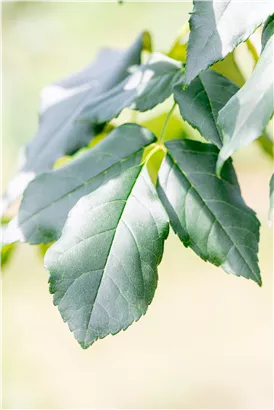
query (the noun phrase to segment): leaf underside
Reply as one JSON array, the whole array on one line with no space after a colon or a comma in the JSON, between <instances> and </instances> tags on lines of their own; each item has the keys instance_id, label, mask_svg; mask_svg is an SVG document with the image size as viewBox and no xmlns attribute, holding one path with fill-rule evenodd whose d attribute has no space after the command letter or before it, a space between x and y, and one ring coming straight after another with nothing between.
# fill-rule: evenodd
<instances>
[{"instance_id":1,"label":"leaf underside","mask_svg":"<svg viewBox=\"0 0 274 410\"><path fill-rule=\"evenodd\" d=\"M151 303L157 284L157 267L162 257L164 241L168 234L168 220L145 168L141 166L135 166L121 172L116 178L110 179L94 192L80 199L70 213L61 238L48 251L45 257L45 264L50 273L50 292L54 294L54 304L57 305L64 321L68 323L70 329L82 347L87 348L96 340L123 330L146 313L147 307Z\"/></svg>"},{"instance_id":2,"label":"leaf underside","mask_svg":"<svg viewBox=\"0 0 274 410\"><path fill-rule=\"evenodd\" d=\"M169 216L172 228L186 246L190 246L201 258L223 268L226 272L252 279L261 285L261 279L257 261L259 234L259 223L253 211L247 207L242 198L236 176L231 162L226 163L222 173L222 180L216 177L215 171L218 149L212 145L189 140L173 140L166 143L168 153L160 169L157 188L159 196Z\"/></svg>"}]
</instances>

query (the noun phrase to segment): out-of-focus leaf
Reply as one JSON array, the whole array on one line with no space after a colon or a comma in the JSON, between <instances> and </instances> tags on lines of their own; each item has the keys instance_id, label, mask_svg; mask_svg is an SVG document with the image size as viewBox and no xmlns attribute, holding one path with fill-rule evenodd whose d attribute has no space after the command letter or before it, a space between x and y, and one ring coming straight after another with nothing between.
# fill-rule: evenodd
<instances>
[{"instance_id":1,"label":"out-of-focus leaf","mask_svg":"<svg viewBox=\"0 0 274 410\"><path fill-rule=\"evenodd\" d=\"M186 246L190 246L201 258L223 268L226 272L252 279L261 285L261 280L257 257L259 236L259 223L253 211L247 207L242 198L236 175L230 160L226 163L222 173L222 180L216 177L215 171L218 149L214 145L188 140L176 140L166 142L168 153L160 169L157 189L160 198L169 216L172 228Z\"/></svg>"},{"instance_id":2,"label":"out-of-focus leaf","mask_svg":"<svg viewBox=\"0 0 274 410\"><path fill-rule=\"evenodd\" d=\"M229 53L240 43L244 41L253 33L255 29L265 21L268 16L274 12L274 1L264 1L252 2L247 11L247 3L233 0L227 1L194 1L194 8L189 21L190 31L186 69L185 83L189 84L201 71L206 69L219 60L221 60Z\"/></svg>"},{"instance_id":3,"label":"out-of-focus leaf","mask_svg":"<svg viewBox=\"0 0 274 410\"><path fill-rule=\"evenodd\" d=\"M227 55L224 59L219 61L212 66L212 68L216 71L229 79L239 87L243 86L244 82L245 84L245 79L239 68L235 59L234 53L232 52Z\"/></svg>"},{"instance_id":4,"label":"out-of-focus leaf","mask_svg":"<svg viewBox=\"0 0 274 410\"><path fill-rule=\"evenodd\" d=\"M3 243L3 235L9 221L9 218L1 218L1 268L2 268L7 264L10 259L10 258L14 252L15 248L15 244L11 244L5 245Z\"/></svg>"},{"instance_id":5,"label":"out-of-focus leaf","mask_svg":"<svg viewBox=\"0 0 274 410\"><path fill-rule=\"evenodd\" d=\"M247 145L259 137L273 114L273 37L271 37L264 49L256 66L254 71L251 76L241 89L232 97L218 115L218 123L221 129L223 136L223 146L219 154L217 165L217 173L219 175L224 162L239 148Z\"/></svg>"},{"instance_id":6,"label":"out-of-focus leaf","mask_svg":"<svg viewBox=\"0 0 274 410\"><path fill-rule=\"evenodd\" d=\"M17 216L10 222L4 236L5 243L19 241L34 244L51 242L57 240L60 236L69 211L81 197L95 190L106 181L111 178L115 178L121 169L126 169L141 162L144 147L157 140L149 130L134 124L126 124L117 128L109 134L108 138L101 142L74 161L63 167L37 176L27 187Z\"/></svg>"},{"instance_id":7,"label":"out-of-focus leaf","mask_svg":"<svg viewBox=\"0 0 274 410\"><path fill-rule=\"evenodd\" d=\"M182 28L178 34L177 37L168 54L169 57L179 61L184 62L186 61L187 53L187 45L189 37L189 26L187 22Z\"/></svg>"},{"instance_id":8,"label":"out-of-focus leaf","mask_svg":"<svg viewBox=\"0 0 274 410\"><path fill-rule=\"evenodd\" d=\"M143 166L133 166L102 185L94 192L80 199L70 213L61 237L48 251L45 257L45 265L50 273L50 292L54 294L54 304L57 305L64 321L67 322L76 339L83 348L87 348L98 339L125 329L144 314L152 300L157 284L157 266L162 258L164 242L168 234L168 219L146 170Z\"/></svg>"},{"instance_id":9,"label":"out-of-focus leaf","mask_svg":"<svg viewBox=\"0 0 274 410\"><path fill-rule=\"evenodd\" d=\"M20 171L11 182L8 187L2 203L3 213L12 201L21 195L28 184L37 174L51 169L57 158L67 155L71 155L81 148L89 143L92 138L102 130L104 124L98 124L89 120L82 120L82 112L86 106L104 93L106 93L130 75L129 71L132 67L141 64L141 51L149 45L149 33L142 33L132 45L126 50L104 49L100 51L95 61L78 73L44 88L41 94L39 128L34 139L28 144L20 167Z\"/></svg>"},{"instance_id":10,"label":"out-of-focus leaf","mask_svg":"<svg viewBox=\"0 0 274 410\"><path fill-rule=\"evenodd\" d=\"M226 104L233 95L238 91L238 87L228 79L220 74L213 70L209 69L199 74L192 82L187 89L183 89L183 83L177 84L174 88L174 97L179 106L182 117L192 126L199 131L202 136L220 148L222 145L222 136L217 124L218 113Z\"/></svg>"}]
</instances>

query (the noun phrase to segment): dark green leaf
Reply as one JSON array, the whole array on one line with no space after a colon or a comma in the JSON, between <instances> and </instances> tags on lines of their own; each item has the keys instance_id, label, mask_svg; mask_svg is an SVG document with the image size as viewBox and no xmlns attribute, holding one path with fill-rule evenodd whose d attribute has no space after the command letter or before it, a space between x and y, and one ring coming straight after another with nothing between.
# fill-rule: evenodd
<instances>
[{"instance_id":1,"label":"dark green leaf","mask_svg":"<svg viewBox=\"0 0 274 410\"><path fill-rule=\"evenodd\" d=\"M262 35L262 51L270 38L274 33L274 14L271 16L269 16L264 25Z\"/></svg>"},{"instance_id":2,"label":"dark green leaf","mask_svg":"<svg viewBox=\"0 0 274 410\"><path fill-rule=\"evenodd\" d=\"M214 145L188 140L173 140L166 143L168 153L160 169L158 185L158 193L168 213L173 229L186 246L190 246L201 258L223 268L226 272L252 279L261 285L260 273L257 262L257 258L259 235L259 223L253 211L247 207L241 196L240 190L234 170L230 161L225 164L221 180L216 177L215 170L218 150Z\"/></svg>"},{"instance_id":3,"label":"dark green leaf","mask_svg":"<svg viewBox=\"0 0 274 410\"><path fill-rule=\"evenodd\" d=\"M220 112L218 118L218 123L222 131L223 137L223 146L219 154L217 165L217 173L219 174L224 162L239 148L247 145L259 137L267 124L273 113L273 37L271 37L264 49L256 66L251 76L241 89L234 95Z\"/></svg>"},{"instance_id":4,"label":"dark green leaf","mask_svg":"<svg viewBox=\"0 0 274 410\"><path fill-rule=\"evenodd\" d=\"M16 241L28 242L32 244L47 243L59 239L69 211L81 197L95 190L108 179L112 178L122 169L126 169L141 162L144 147L155 141L156 137L147 129L134 124L126 124L117 128L109 134L108 138L99 143L93 148L69 164L59 169L38 175L28 186L24 194L18 215L10 224L5 233L5 243L10 243Z\"/></svg>"},{"instance_id":5,"label":"dark green leaf","mask_svg":"<svg viewBox=\"0 0 274 410\"><path fill-rule=\"evenodd\" d=\"M114 334L127 327L146 313L147 307L151 303L157 284L157 267L162 257L164 241L168 234L168 221L155 189L147 174L147 170L140 166L135 166L121 173L101 186L94 192L80 199L70 213L61 237L46 253L45 264L50 273L50 292L54 294L54 304L57 305L64 321L68 323L70 329L82 347L87 348L96 340L110 334Z\"/></svg>"},{"instance_id":6,"label":"dark green leaf","mask_svg":"<svg viewBox=\"0 0 274 410\"><path fill-rule=\"evenodd\" d=\"M238 91L238 87L227 78L218 73L210 69L203 72L193 80L187 89L183 89L183 83L177 84L174 88L174 97L179 106L182 117L185 120L196 129L208 140L220 148L222 145L222 136L220 131L217 126L217 121L218 113L225 105L232 96Z\"/></svg>"},{"instance_id":7,"label":"dark green leaf","mask_svg":"<svg viewBox=\"0 0 274 410\"><path fill-rule=\"evenodd\" d=\"M132 75L128 77L107 93L96 99L90 104L88 104L83 112L83 119L95 123L104 123L118 116L123 109L127 107L135 110L142 111L150 110L170 96L174 85L178 80L182 74L181 72L182 64L160 53L153 53L147 63L137 68Z\"/></svg>"},{"instance_id":8,"label":"dark green leaf","mask_svg":"<svg viewBox=\"0 0 274 410\"><path fill-rule=\"evenodd\" d=\"M57 158L75 153L80 148L88 144L93 137L102 130L103 125L81 120L84 108L94 100L114 87L128 76L130 67L141 64L141 51L148 42L148 33L142 33L128 50L121 50L105 49L101 50L95 61L78 73L68 78L48 86L42 91L41 98L39 129L34 139L28 144L21 170L10 184L3 200L3 206L4 210L12 201L22 194L27 185L37 174L51 169Z\"/></svg>"},{"instance_id":9,"label":"dark green leaf","mask_svg":"<svg viewBox=\"0 0 274 410\"><path fill-rule=\"evenodd\" d=\"M269 212L269 223L272 227L274 216L274 174L273 174L270 180L270 195Z\"/></svg>"},{"instance_id":10,"label":"dark green leaf","mask_svg":"<svg viewBox=\"0 0 274 410\"><path fill-rule=\"evenodd\" d=\"M268 16L274 12L274 1L261 1L249 3L231 0L228 1L194 1L194 8L189 21L191 31L189 39L185 83L188 84L201 72L216 62L222 59L240 43L246 40L254 31L257 27L263 23Z\"/></svg>"}]
</instances>

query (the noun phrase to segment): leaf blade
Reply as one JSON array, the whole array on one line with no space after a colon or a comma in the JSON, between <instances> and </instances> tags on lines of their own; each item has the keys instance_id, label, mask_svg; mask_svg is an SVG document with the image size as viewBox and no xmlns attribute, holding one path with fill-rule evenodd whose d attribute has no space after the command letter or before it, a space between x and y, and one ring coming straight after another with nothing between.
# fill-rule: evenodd
<instances>
[{"instance_id":1,"label":"leaf blade","mask_svg":"<svg viewBox=\"0 0 274 410\"><path fill-rule=\"evenodd\" d=\"M21 195L28 184L37 174L50 170L57 159L65 155L70 155L89 143L92 138L103 130L104 124L93 124L88 121L81 121L81 114L85 106L103 93L107 92L129 75L128 68L141 64L141 51L147 47L150 39L148 32L140 34L133 44L127 50L111 49L102 49L94 61L81 71L46 87L42 90L39 114L39 128L34 138L27 146L22 156L23 160L18 173L9 184L2 203L3 213L16 198ZM110 65L112 69L108 70Z\"/></svg>"},{"instance_id":2,"label":"leaf blade","mask_svg":"<svg viewBox=\"0 0 274 410\"><path fill-rule=\"evenodd\" d=\"M223 137L223 146L219 154L216 171L218 176L225 161L238 149L247 145L259 137L271 117L273 113L273 46L274 44L273 37L271 37L264 49L258 62L251 76L240 90L231 98L223 109L219 112L218 119L218 123L222 131ZM255 88L258 92L254 93Z\"/></svg>"},{"instance_id":3,"label":"leaf blade","mask_svg":"<svg viewBox=\"0 0 274 410\"><path fill-rule=\"evenodd\" d=\"M68 324L75 337L83 348L87 348L96 340L110 334L115 334L140 318L146 311L153 298L157 283L157 267L162 257L164 241L168 234L168 220L146 171L143 167L136 166L120 173L118 178L110 180L96 191L82 198L71 211L61 238L48 251L45 258L45 263L50 273L50 290L54 295L54 300L63 318ZM82 315L76 315L80 310Z\"/></svg>"},{"instance_id":4,"label":"leaf blade","mask_svg":"<svg viewBox=\"0 0 274 410\"><path fill-rule=\"evenodd\" d=\"M246 17L246 4L231 0L229 1L194 1L194 8L189 21L190 27L190 32L186 70L185 84L188 84L201 72L219 60L221 60L239 44L247 39L253 33L256 28L262 24L269 15L273 13L274 9L273 3L269 1L254 2L249 10L248 19Z\"/></svg>"},{"instance_id":5,"label":"leaf blade","mask_svg":"<svg viewBox=\"0 0 274 410\"><path fill-rule=\"evenodd\" d=\"M27 241L32 244L47 243L58 239L61 233L69 211L81 197L95 190L106 180L113 177L122 169L126 169L132 165L140 163L144 147L154 142L157 138L148 130L135 124L125 124L111 132L107 138L99 143L92 149L64 167L37 176L29 185L26 190L17 216L9 225L5 233L5 243L11 243L19 240L23 242Z\"/></svg>"},{"instance_id":6,"label":"leaf blade","mask_svg":"<svg viewBox=\"0 0 274 410\"><path fill-rule=\"evenodd\" d=\"M220 148L222 145L222 135L217 124L218 113L226 104L229 100L238 90L237 86L227 78L218 73L210 69L199 74L192 82L187 89L183 89L181 82L174 87L174 97L179 106L180 111L182 118L186 120L191 126L199 131L202 136Z\"/></svg>"},{"instance_id":7,"label":"leaf blade","mask_svg":"<svg viewBox=\"0 0 274 410\"><path fill-rule=\"evenodd\" d=\"M147 63L140 66L127 78L111 90L100 97L87 106L83 113L83 119L89 118L91 122L98 123L102 123L107 122L119 115L124 108L130 108L142 112L150 110L162 102L171 95L173 89L173 85L177 82L182 74L181 72L182 64L158 52L152 54Z\"/></svg>"},{"instance_id":8,"label":"leaf blade","mask_svg":"<svg viewBox=\"0 0 274 410\"><path fill-rule=\"evenodd\" d=\"M223 268L226 272L252 279L260 285L261 279L257 262L257 258L259 235L259 222L256 218L255 213L248 208L241 197L239 185L231 163L227 163L223 173L223 179L217 179L215 172L218 149L212 145L189 140L175 140L166 142L168 154L160 169L157 189L159 196L162 201L169 216L172 228L186 246L190 246L201 258Z\"/></svg>"}]
</instances>

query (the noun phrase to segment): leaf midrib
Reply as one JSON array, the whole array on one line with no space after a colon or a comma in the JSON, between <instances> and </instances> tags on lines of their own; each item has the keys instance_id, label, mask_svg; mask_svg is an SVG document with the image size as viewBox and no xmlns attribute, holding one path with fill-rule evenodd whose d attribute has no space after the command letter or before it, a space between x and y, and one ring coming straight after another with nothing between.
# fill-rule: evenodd
<instances>
[{"instance_id":1,"label":"leaf midrib","mask_svg":"<svg viewBox=\"0 0 274 410\"><path fill-rule=\"evenodd\" d=\"M97 293L92 306L90 312L86 329L85 331L86 333L84 341L84 345L86 348L87 338L87 332L91 322L93 310L99 294L102 281L104 277L105 272L107 268L108 263L110 254L111 254L111 249L115 240L118 228L121 221L128 202L130 196L137 182L141 172L144 166L140 166L140 169L138 173L135 178L135 180L126 198L125 199L125 203L122 209L119 217L117 221L117 225L115 229L115 232L111 241L107 255L107 259L105 263L104 267L99 284L98 283Z\"/></svg>"}]
</instances>

